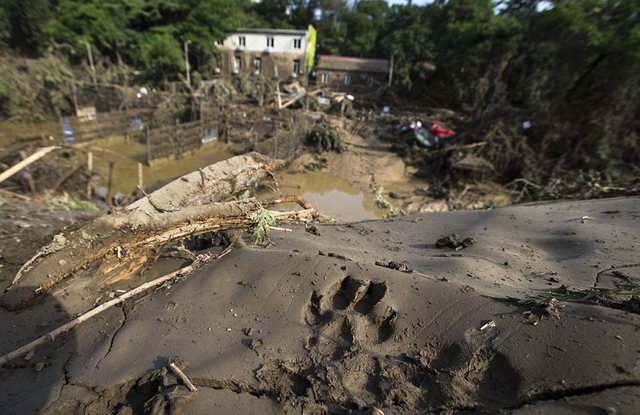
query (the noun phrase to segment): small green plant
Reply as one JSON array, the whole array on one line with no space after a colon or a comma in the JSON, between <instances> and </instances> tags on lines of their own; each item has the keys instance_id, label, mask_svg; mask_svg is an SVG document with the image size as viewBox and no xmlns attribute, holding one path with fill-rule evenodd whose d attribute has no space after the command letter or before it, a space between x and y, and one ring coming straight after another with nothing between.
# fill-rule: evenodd
<instances>
[{"instance_id":1,"label":"small green plant","mask_svg":"<svg viewBox=\"0 0 640 415\"><path fill-rule=\"evenodd\" d=\"M276 221L270 211L261 207L256 213L249 218L251 225L252 237L254 240L255 245L260 245L268 240L268 234L272 226L276 225Z\"/></svg>"},{"instance_id":2,"label":"small green plant","mask_svg":"<svg viewBox=\"0 0 640 415\"><path fill-rule=\"evenodd\" d=\"M375 176L376 175L372 174L370 180L370 185L369 187L374 196L374 202L375 206L381 209L387 209L391 208L392 210L392 205L386 200L382 194L383 190L384 190L383 186L378 186L376 180Z\"/></svg>"},{"instance_id":3,"label":"small green plant","mask_svg":"<svg viewBox=\"0 0 640 415\"><path fill-rule=\"evenodd\" d=\"M97 212L98 208L96 204L88 201L72 198L62 204L71 210L93 210Z\"/></svg>"}]
</instances>

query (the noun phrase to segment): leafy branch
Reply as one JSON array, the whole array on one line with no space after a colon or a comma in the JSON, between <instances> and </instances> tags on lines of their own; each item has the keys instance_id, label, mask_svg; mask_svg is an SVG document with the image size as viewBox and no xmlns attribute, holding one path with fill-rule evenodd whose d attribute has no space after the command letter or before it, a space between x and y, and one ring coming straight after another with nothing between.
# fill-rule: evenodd
<instances>
[{"instance_id":1,"label":"leafy branch","mask_svg":"<svg viewBox=\"0 0 640 415\"><path fill-rule=\"evenodd\" d=\"M276 220L274 218L272 213L268 210L264 208L260 208L258 211L249 218L251 225L250 229L252 233L252 237L254 240L255 245L259 245L265 242L268 238L268 234L273 226L276 224Z\"/></svg>"}]
</instances>

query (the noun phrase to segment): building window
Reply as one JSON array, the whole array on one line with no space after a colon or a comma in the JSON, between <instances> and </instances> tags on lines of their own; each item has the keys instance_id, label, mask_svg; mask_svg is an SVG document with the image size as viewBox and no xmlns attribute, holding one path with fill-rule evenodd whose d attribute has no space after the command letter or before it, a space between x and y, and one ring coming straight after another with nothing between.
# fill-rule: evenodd
<instances>
[{"instance_id":1,"label":"building window","mask_svg":"<svg viewBox=\"0 0 640 415\"><path fill-rule=\"evenodd\" d=\"M238 42L239 46L246 46L246 37L244 36L239 36L238 38Z\"/></svg>"},{"instance_id":2,"label":"building window","mask_svg":"<svg viewBox=\"0 0 640 415\"><path fill-rule=\"evenodd\" d=\"M254 61L254 67L257 71L258 70L261 68L261 58L255 58Z\"/></svg>"},{"instance_id":3,"label":"building window","mask_svg":"<svg viewBox=\"0 0 640 415\"><path fill-rule=\"evenodd\" d=\"M345 85L351 84L350 83L350 76L351 75L347 74L343 76L345 77L344 78L343 81Z\"/></svg>"},{"instance_id":4,"label":"building window","mask_svg":"<svg viewBox=\"0 0 640 415\"><path fill-rule=\"evenodd\" d=\"M324 72L321 76L321 82L326 84L327 83L329 82L329 74L325 73Z\"/></svg>"},{"instance_id":5,"label":"building window","mask_svg":"<svg viewBox=\"0 0 640 415\"><path fill-rule=\"evenodd\" d=\"M293 72L294 74L298 74L300 70L300 60L297 60L297 59L293 61Z\"/></svg>"},{"instance_id":6,"label":"building window","mask_svg":"<svg viewBox=\"0 0 640 415\"><path fill-rule=\"evenodd\" d=\"M374 81L372 77L369 77L367 81L367 85L370 87L372 87L374 85Z\"/></svg>"},{"instance_id":7,"label":"building window","mask_svg":"<svg viewBox=\"0 0 640 415\"><path fill-rule=\"evenodd\" d=\"M223 46L224 44L224 40L226 39L221 38L223 39L218 39L216 43L218 44L216 45Z\"/></svg>"},{"instance_id":8,"label":"building window","mask_svg":"<svg viewBox=\"0 0 640 415\"><path fill-rule=\"evenodd\" d=\"M267 37L267 47L274 47L274 37Z\"/></svg>"},{"instance_id":9,"label":"building window","mask_svg":"<svg viewBox=\"0 0 640 415\"><path fill-rule=\"evenodd\" d=\"M242 66L241 57L237 56L235 57L234 68L234 72L239 72Z\"/></svg>"},{"instance_id":10,"label":"building window","mask_svg":"<svg viewBox=\"0 0 640 415\"><path fill-rule=\"evenodd\" d=\"M302 45L301 39L294 39L293 43L294 49L301 49L301 43Z\"/></svg>"}]
</instances>

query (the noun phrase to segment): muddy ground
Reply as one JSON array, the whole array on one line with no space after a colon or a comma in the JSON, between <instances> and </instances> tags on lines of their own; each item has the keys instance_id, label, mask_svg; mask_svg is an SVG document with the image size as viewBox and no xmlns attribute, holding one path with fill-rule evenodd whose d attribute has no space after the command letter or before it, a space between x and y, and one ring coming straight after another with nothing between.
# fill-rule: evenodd
<instances>
[{"instance_id":1,"label":"muddy ground","mask_svg":"<svg viewBox=\"0 0 640 415\"><path fill-rule=\"evenodd\" d=\"M292 233L271 233L273 245L266 249L249 243L184 279L110 309L27 355L0 368L0 409L6 414L41 413L342 413L634 413L640 404L640 318L627 297L597 304L561 301L551 309L500 301L490 297L524 297L563 287L608 287L640 279L638 258L639 198L629 198L522 205L492 210L436 213L345 224L317 224L318 233L311 233L302 225L291 225ZM6 287L18 265L54 234L75 228L93 215L52 209L3 197L2 283ZM74 290L64 289L34 306L15 313L0 309L2 355L72 319L90 294L78 288L92 284L76 280ZM454 233L476 242L461 250L436 247L437 239ZM199 390L191 393L165 366L174 360ZM175 268L175 263L163 263L159 274Z\"/></svg>"},{"instance_id":2,"label":"muddy ground","mask_svg":"<svg viewBox=\"0 0 640 415\"><path fill-rule=\"evenodd\" d=\"M640 280L640 205L638 197L516 205L499 209L425 213L459 208L492 207L510 202L509 193L482 177L461 174L458 189L444 195L420 174L419 149L394 141L392 134L401 118L386 119L354 129L354 121L335 117L330 121L342 130L350 151L339 153L302 150L287 168L292 175L302 175L311 170L344 179L363 192L370 192L371 174L385 190L382 194L403 216L343 223L281 224L293 232L272 231L268 247L255 246L245 233L245 244L234 244L231 253L188 276L139 295L0 367L0 413L6 414L257 413L331 414L488 413L544 414L549 413L635 413L640 405L640 309L636 297L600 294L623 283L637 287ZM95 285L90 270L38 303L18 311L0 310L0 355L4 355L149 279L169 273L191 262L194 254L222 252L227 246L223 237L213 237L206 246L167 253L142 275L107 287ZM69 235L100 213L80 210L59 192L34 202L0 194L0 287L4 292L21 266L58 234ZM166 366L174 361L199 390L191 393ZM574 299L567 290L600 288L598 296ZM455 234L468 243L439 248L438 239ZM30 196L25 182L16 182L13 190ZM84 177L77 186L80 195L86 188ZM537 302L525 301L539 294Z\"/></svg>"}]
</instances>

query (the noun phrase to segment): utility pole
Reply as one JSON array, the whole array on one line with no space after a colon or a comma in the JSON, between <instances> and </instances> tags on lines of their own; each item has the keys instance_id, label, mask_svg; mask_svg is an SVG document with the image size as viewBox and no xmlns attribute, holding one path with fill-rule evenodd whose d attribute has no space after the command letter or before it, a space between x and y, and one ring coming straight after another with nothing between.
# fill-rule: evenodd
<instances>
[{"instance_id":1,"label":"utility pole","mask_svg":"<svg viewBox=\"0 0 640 415\"><path fill-rule=\"evenodd\" d=\"M188 44L192 42L188 40L187 39L184 43L185 57L185 64L187 81L190 89L191 89L190 69L189 66L188 48Z\"/></svg>"},{"instance_id":2,"label":"utility pole","mask_svg":"<svg viewBox=\"0 0 640 415\"><path fill-rule=\"evenodd\" d=\"M282 103L279 84L278 68L277 63L271 54L267 55L270 57L272 62L274 66L274 71L276 79L276 89L277 95L278 109L282 109Z\"/></svg>"},{"instance_id":3,"label":"utility pole","mask_svg":"<svg viewBox=\"0 0 640 415\"><path fill-rule=\"evenodd\" d=\"M393 73L394 55L391 55L390 61L389 72L388 86L391 86L392 84Z\"/></svg>"},{"instance_id":4,"label":"utility pole","mask_svg":"<svg viewBox=\"0 0 640 415\"><path fill-rule=\"evenodd\" d=\"M92 50L89 42L84 40L80 40L81 43L85 43L87 50L88 57L93 77L93 82L97 87L97 81L96 70L95 68L93 59Z\"/></svg>"}]
</instances>

